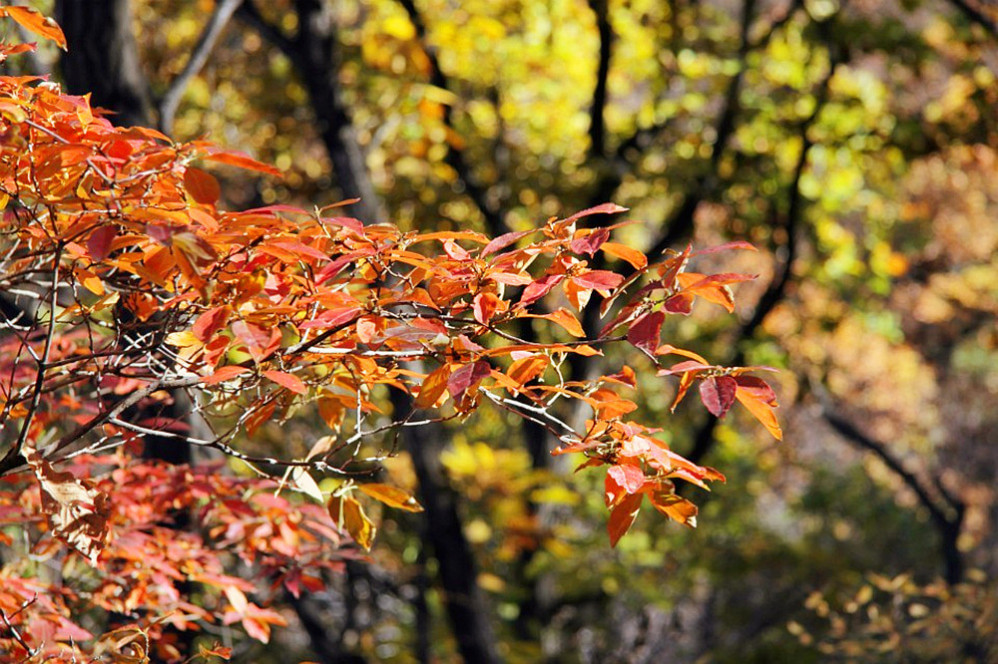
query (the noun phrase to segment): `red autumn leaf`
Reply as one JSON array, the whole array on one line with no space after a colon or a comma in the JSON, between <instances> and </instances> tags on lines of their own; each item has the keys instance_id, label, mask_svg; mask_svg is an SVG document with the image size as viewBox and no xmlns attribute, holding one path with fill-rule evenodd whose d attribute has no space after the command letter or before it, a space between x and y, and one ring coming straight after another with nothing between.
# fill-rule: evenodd
<instances>
[{"instance_id":1,"label":"red autumn leaf","mask_svg":"<svg viewBox=\"0 0 998 664\"><path fill-rule=\"evenodd\" d=\"M303 323L298 326L301 329L324 329L341 328L347 326L363 313L363 309L359 307L345 307L323 311L314 319Z\"/></svg>"},{"instance_id":2,"label":"red autumn leaf","mask_svg":"<svg viewBox=\"0 0 998 664\"><path fill-rule=\"evenodd\" d=\"M255 361L259 362L263 360L279 347L281 336L280 331L276 328L264 329L257 325L240 320L232 324L231 328L237 339L244 343L248 351Z\"/></svg>"},{"instance_id":3,"label":"red autumn leaf","mask_svg":"<svg viewBox=\"0 0 998 664\"><path fill-rule=\"evenodd\" d=\"M597 214L613 214L622 212L626 212L628 208L622 207L613 203L604 203L578 212L565 219L565 221L575 221L579 219Z\"/></svg>"},{"instance_id":4,"label":"red autumn leaf","mask_svg":"<svg viewBox=\"0 0 998 664\"><path fill-rule=\"evenodd\" d=\"M603 270L593 270L572 278L575 283L583 287L598 290L611 290L621 284L625 280L623 276L614 272Z\"/></svg>"},{"instance_id":5,"label":"red autumn leaf","mask_svg":"<svg viewBox=\"0 0 998 664\"><path fill-rule=\"evenodd\" d=\"M639 467L629 464L612 465L608 470L605 485L605 501L608 507L611 507L621 500L624 494L634 494L640 492L647 480L646 475Z\"/></svg>"},{"instance_id":6,"label":"red autumn leaf","mask_svg":"<svg viewBox=\"0 0 998 664\"><path fill-rule=\"evenodd\" d=\"M707 255L730 250L742 250L759 251L756 247L750 243L738 240L707 248L691 253L691 256Z\"/></svg>"},{"instance_id":7,"label":"red autumn leaf","mask_svg":"<svg viewBox=\"0 0 998 664\"><path fill-rule=\"evenodd\" d=\"M629 529L635 520L639 511L644 494L639 493L626 496L618 505L612 509L607 527L610 540L611 546L615 547L619 540Z\"/></svg>"},{"instance_id":8,"label":"red autumn leaf","mask_svg":"<svg viewBox=\"0 0 998 664\"><path fill-rule=\"evenodd\" d=\"M470 253L451 239L448 239L443 242L443 247L446 254L451 258L458 261L467 261L470 257Z\"/></svg>"},{"instance_id":9,"label":"red autumn leaf","mask_svg":"<svg viewBox=\"0 0 998 664\"><path fill-rule=\"evenodd\" d=\"M307 394L307 389L301 379L294 375L289 373L273 370L266 370L261 373L268 379L297 394Z\"/></svg>"},{"instance_id":10,"label":"red autumn leaf","mask_svg":"<svg viewBox=\"0 0 998 664\"><path fill-rule=\"evenodd\" d=\"M569 246L572 252L579 254L586 254L592 257L609 238L611 231L607 228L599 228L589 231L577 231L577 237L573 239Z\"/></svg>"},{"instance_id":11,"label":"red autumn leaf","mask_svg":"<svg viewBox=\"0 0 998 664\"><path fill-rule=\"evenodd\" d=\"M217 332L224 326L228 319L229 310L227 306L221 306L209 310L201 314L197 319L192 327L192 331L195 337L202 342L206 342Z\"/></svg>"},{"instance_id":12,"label":"red autumn leaf","mask_svg":"<svg viewBox=\"0 0 998 664\"><path fill-rule=\"evenodd\" d=\"M215 370L213 374L202 379L203 384L211 385L230 380L244 373L249 372L249 369L239 366L224 366Z\"/></svg>"},{"instance_id":13,"label":"red autumn leaf","mask_svg":"<svg viewBox=\"0 0 998 664\"><path fill-rule=\"evenodd\" d=\"M658 376L673 375L681 373L694 372L715 368L713 365L704 364L696 360L689 360L678 363L667 369L662 369L657 372Z\"/></svg>"},{"instance_id":14,"label":"red autumn leaf","mask_svg":"<svg viewBox=\"0 0 998 664\"><path fill-rule=\"evenodd\" d=\"M490 364L482 359L471 364L465 365L454 371L448 378L447 388L454 400L459 398L475 386L491 373Z\"/></svg>"},{"instance_id":15,"label":"red autumn leaf","mask_svg":"<svg viewBox=\"0 0 998 664\"><path fill-rule=\"evenodd\" d=\"M527 286L522 293L519 303L522 306L527 306L538 300L546 295L559 283L566 277L561 274L556 275L550 275L537 280Z\"/></svg>"},{"instance_id":16,"label":"red autumn leaf","mask_svg":"<svg viewBox=\"0 0 998 664\"><path fill-rule=\"evenodd\" d=\"M733 378L737 384L738 388L762 402L775 406L777 402L777 397L774 390L763 380L755 376L745 375L738 375ZM753 368L758 369L758 367Z\"/></svg>"},{"instance_id":17,"label":"red autumn leaf","mask_svg":"<svg viewBox=\"0 0 998 664\"><path fill-rule=\"evenodd\" d=\"M299 259L306 257L313 258L319 260L330 260L330 257L321 251L303 243L295 241L284 240L282 241L275 241L267 244L271 246L279 248L293 254Z\"/></svg>"},{"instance_id":18,"label":"red autumn leaf","mask_svg":"<svg viewBox=\"0 0 998 664\"><path fill-rule=\"evenodd\" d=\"M515 243L520 239L535 232L533 229L528 231L521 231L506 233L492 240L482 248L479 256L483 258L492 254Z\"/></svg>"},{"instance_id":19,"label":"red autumn leaf","mask_svg":"<svg viewBox=\"0 0 998 664\"><path fill-rule=\"evenodd\" d=\"M195 167L189 166L184 173L184 183L188 192L196 202L207 205L213 205L219 200L221 193L221 189L219 184L215 177L209 173Z\"/></svg>"},{"instance_id":20,"label":"red autumn leaf","mask_svg":"<svg viewBox=\"0 0 998 664\"><path fill-rule=\"evenodd\" d=\"M660 335L665 316L661 311L654 311L644 315L633 323L627 331L627 340L633 345L654 358L655 351L659 346Z\"/></svg>"},{"instance_id":21,"label":"red autumn leaf","mask_svg":"<svg viewBox=\"0 0 998 664\"><path fill-rule=\"evenodd\" d=\"M663 304L663 308L670 313L677 313L685 315L689 315L692 311L692 307L694 300L694 296L690 293L684 291L676 294L667 299Z\"/></svg>"},{"instance_id":22,"label":"red autumn leaf","mask_svg":"<svg viewBox=\"0 0 998 664\"><path fill-rule=\"evenodd\" d=\"M721 417L727 413L735 401L736 391L738 386L734 378L730 376L719 376L715 377L709 377L701 381L699 388L701 400L710 412L717 417Z\"/></svg>"},{"instance_id":23,"label":"red autumn leaf","mask_svg":"<svg viewBox=\"0 0 998 664\"><path fill-rule=\"evenodd\" d=\"M500 307L502 301L493 293L479 293L474 297L473 304L473 313L475 320L486 326L491 320L495 313Z\"/></svg>"},{"instance_id":24,"label":"red autumn leaf","mask_svg":"<svg viewBox=\"0 0 998 664\"><path fill-rule=\"evenodd\" d=\"M102 261L108 257L111 251L113 241L117 236L117 227L113 225L103 225L93 231L87 241L87 249L92 260L96 262Z\"/></svg>"}]
</instances>

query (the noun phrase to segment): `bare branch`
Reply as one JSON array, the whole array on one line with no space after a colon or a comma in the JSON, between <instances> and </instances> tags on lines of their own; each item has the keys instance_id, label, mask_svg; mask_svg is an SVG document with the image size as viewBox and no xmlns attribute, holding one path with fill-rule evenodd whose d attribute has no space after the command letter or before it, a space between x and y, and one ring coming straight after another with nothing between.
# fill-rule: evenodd
<instances>
[{"instance_id":1,"label":"bare branch","mask_svg":"<svg viewBox=\"0 0 998 664\"><path fill-rule=\"evenodd\" d=\"M159 103L160 129L168 135L171 131L178 106L183 95L191 81L203 68L220 35L234 13L244 0L221 0L217 5L195 46L184 68L171 84Z\"/></svg>"},{"instance_id":2,"label":"bare branch","mask_svg":"<svg viewBox=\"0 0 998 664\"><path fill-rule=\"evenodd\" d=\"M998 26L986 16L983 12L967 3L966 0L948 0L948 2L956 8L972 23L981 27L990 35L995 38L998 38Z\"/></svg>"},{"instance_id":3,"label":"bare branch","mask_svg":"<svg viewBox=\"0 0 998 664\"><path fill-rule=\"evenodd\" d=\"M927 511L939 535L944 562L946 579L950 584L959 582L963 576L964 562L957 543L963 524L966 506L962 501L945 491L937 492L937 496L933 495L932 486L907 469L901 461L892 453L887 445L865 434L851 422L835 410L824 386L812 384L812 390L818 398L822 417L837 434L858 448L871 452L914 493L922 507ZM938 479L934 477L934 483L938 485Z\"/></svg>"},{"instance_id":4,"label":"bare branch","mask_svg":"<svg viewBox=\"0 0 998 664\"><path fill-rule=\"evenodd\" d=\"M265 18L260 13L253 0L246 0L237 7L237 16L260 33L262 37L286 54L291 53L294 49L292 40L277 26L273 24Z\"/></svg>"}]
</instances>

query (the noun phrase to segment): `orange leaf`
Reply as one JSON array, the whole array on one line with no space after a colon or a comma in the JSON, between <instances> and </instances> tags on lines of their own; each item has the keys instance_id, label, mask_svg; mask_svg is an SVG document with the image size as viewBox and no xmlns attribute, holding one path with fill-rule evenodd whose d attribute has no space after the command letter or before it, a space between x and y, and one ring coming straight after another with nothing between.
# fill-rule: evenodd
<instances>
[{"instance_id":1,"label":"orange leaf","mask_svg":"<svg viewBox=\"0 0 998 664\"><path fill-rule=\"evenodd\" d=\"M338 399L326 397L320 397L318 401L318 409L320 416L327 425L337 431L342 421L345 411L344 404Z\"/></svg>"},{"instance_id":2,"label":"orange leaf","mask_svg":"<svg viewBox=\"0 0 998 664\"><path fill-rule=\"evenodd\" d=\"M642 252L631 247L625 245L612 242L606 242L601 247L602 251L609 255L627 262L637 270L641 270L647 266L647 258Z\"/></svg>"},{"instance_id":3,"label":"orange leaf","mask_svg":"<svg viewBox=\"0 0 998 664\"><path fill-rule=\"evenodd\" d=\"M54 19L42 15L36 9L28 7L9 7L0 9L0 15L5 14L30 32L56 42L61 49L67 50L66 39L61 29Z\"/></svg>"},{"instance_id":4,"label":"orange leaf","mask_svg":"<svg viewBox=\"0 0 998 664\"><path fill-rule=\"evenodd\" d=\"M414 401L414 407L422 409L435 407L441 396L445 394L448 382L452 369L451 365L445 364L429 374L423 382L419 392Z\"/></svg>"},{"instance_id":5,"label":"orange leaf","mask_svg":"<svg viewBox=\"0 0 998 664\"><path fill-rule=\"evenodd\" d=\"M558 310L540 317L554 322L567 331L573 336L579 338L584 337L585 333L579 321L571 312L564 308L559 308Z\"/></svg>"},{"instance_id":6,"label":"orange leaf","mask_svg":"<svg viewBox=\"0 0 998 664\"><path fill-rule=\"evenodd\" d=\"M513 362L505 374L519 386L522 386L542 373L547 367L549 363L549 358L545 355L533 355L533 356L522 358Z\"/></svg>"},{"instance_id":7,"label":"orange leaf","mask_svg":"<svg viewBox=\"0 0 998 664\"><path fill-rule=\"evenodd\" d=\"M698 509L696 505L689 501L674 494L656 493L650 494L650 500L654 508L674 520L682 524L692 528L696 528L696 517L698 513Z\"/></svg>"},{"instance_id":8,"label":"orange leaf","mask_svg":"<svg viewBox=\"0 0 998 664\"><path fill-rule=\"evenodd\" d=\"M305 394L307 389L303 382L296 376L289 373L273 370L267 370L262 372L263 375L272 381L293 392L299 394Z\"/></svg>"},{"instance_id":9,"label":"orange leaf","mask_svg":"<svg viewBox=\"0 0 998 664\"><path fill-rule=\"evenodd\" d=\"M241 374L248 372L247 368L239 366L224 366L219 368L212 374L203 378L201 382L210 385L230 380Z\"/></svg>"},{"instance_id":10,"label":"orange leaf","mask_svg":"<svg viewBox=\"0 0 998 664\"><path fill-rule=\"evenodd\" d=\"M474 297L473 306L473 312L475 320L481 324L486 325L490 322L497 310L501 310L503 302L493 293L479 293Z\"/></svg>"},{"instance_id":11,"label":"orange leaf","mask_svg":"<svg viewBox=\"0 0 998 664\"><path fill-rule=\"evenodd\" d=\"M670 411L674 412L678 405L683 399L696 378L696 372L683 372L680 382L677 393L670 407Z\"/></svg>"},{"instance_id":12,"label":"orange leaf","mask_svg":"<svg viewBox=\"0 0 998 664\"><path fill-rule=\"evenodd\" d=\"M329 499L328 510L333 520L341 527L345 528L358 545L369 551L376 533L376 528L364 513L360 503L355 499L349 496L334 496Z\"/></svg>"},{"instance_id":13,"label":"orange leaf","mask_svg":"<svg viewBox=\"0 0 998 664\"><path fill-rule=\"evenodd\" d=\"M775 406L772 401L767 401L760 397L757 392L739 385L736 390L736 398L753 416L757 418L776 439L782 440L782 431L775 414Z\"/></svg>"},{"instance_id":14,"label":"orange leaf","mask_svg":"<svg viewBox=\"0 0 998 664\"><path fill-rule=\"evenodd\" d=\"M189 167L185 170L184 177L184 183L192 198L199 203L207 205L211 205L217 202L221 193L220 185L214 176L207 172L195 167Z\"/></svg>"},{"instance_id":15,"label":"orange leaf","mask_svg":"<svg viewBox=\"0 0 998 664\"><path fill-rule=\"evenodd\" d=\"M620 538L626 533L633 523L639 511L644 494L638 493L628 495L621 500L611 511L610 517L607 525L611 546L615 547Z\"/></svg>"},{"instance_id":16,"label":"orange leaf","mask_svg":"<svg viewBox=\"0 0 998 664\"><path fill-rule=\"evenodd\" d=\"M389 506L411 512L422 512L423 508L410 493L400 488L378 483L372 483L359 485L360 490L367 495Z\"/></svg>"},{"instance_id":17,"label":"orange leaf","mask_svg":"<svg viewBox=\"0 0 998 664\"><path fill-rule=\"evenodd\" d=\"M192 331L195 337L203 342L207 342L225 323L228 317L228 307L220 306L209 310L199 315L192 327Z\"/></svg>"},{"instance_id":18,"label":"orange leaf","mask_svg":"<svg viewBox=\"0 0 998 664\"><path fill-rule=\"evenodd\" d=\"M256 160L244 153L239 151L227 150L215 149L204 157L204 159L244 169L256 171L280 177L283 177L282 173L277 168Z\"/></svg>"}]
</instances>

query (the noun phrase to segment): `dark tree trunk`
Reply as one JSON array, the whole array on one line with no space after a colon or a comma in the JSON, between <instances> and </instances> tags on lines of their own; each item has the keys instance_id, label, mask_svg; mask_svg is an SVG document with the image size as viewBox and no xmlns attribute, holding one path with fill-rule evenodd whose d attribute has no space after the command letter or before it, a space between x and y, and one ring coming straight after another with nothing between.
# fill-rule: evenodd
<instances>
[{"instance_id":1,"label":"dark tree trunk","mask_svg":"<svg viewBox=\"0 0 998 664\"><path fill-rule=\"evenodd\" d=\"M338 185L345 197L362 199L354 206L354 213L367 223L386 222L387 216L370 180L363 151L357 140L351 116L343 100L338 78L339 69L336 65L336 36L334 20L329 4L320 0L296 0L299 28L293 43L291 56L309 93L319 130L331 160Z\"/></svg>"},{"instance_id":2,"label":"dark tree trunk","mask_svg":"<svg viewBox=\"0 0 998 664\"><path fill-rule=\"evenodd\" d=\"M152 101L148 83L140 65L134 36L132 32L132 14L129 0L56 0L56 18L66 34L68 49L61 58L61 67L66 89L73 94L92 93L93 104L115 112L108 119L120 126L152 126L154 122Z\"/></svg>"},{"instance_id":3,"label":"dark tree trunk","mask_svg":"<svg viewBox=\"0 0 998 664\"><path fill-rule=\"evenodd\" d=\"M462 657L469 664L488 664L500 661L496 649L496 641L484 595L477 583L477 566L468 542L464 535L458 509L460 497L449 485L439 456L447 437L440 425L403 428L401 433L406 450L410 453L419 483L420 497L426 516L425 541L431 546L439 563L440 582L443 588L447 613ZM392 390L392 400L396 417L409 411L412 403L406 394Z\"/></svg>"}]
</instances>

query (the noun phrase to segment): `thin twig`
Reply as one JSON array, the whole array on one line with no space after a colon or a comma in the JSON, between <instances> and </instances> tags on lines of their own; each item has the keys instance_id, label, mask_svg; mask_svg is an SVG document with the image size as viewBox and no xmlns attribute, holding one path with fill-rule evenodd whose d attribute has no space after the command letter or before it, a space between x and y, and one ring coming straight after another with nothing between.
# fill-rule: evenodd
<instances>
[{"instance_id":1,"label":"thin twig","mask_svg":"<svg viewBox=\"0 0 998 664\"><path fill-rule=\"evenodd\" d=\"M159 104L160 118L159 126L163 133L170 134L180 100L192 79L199 73L206 63L219 37L233 14L244 0L223 0L218 2L214 11L198 40L183 70L171 83Z\"/></svg>"}]
</instances>

